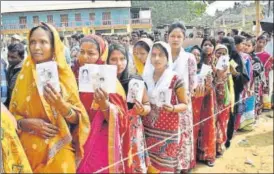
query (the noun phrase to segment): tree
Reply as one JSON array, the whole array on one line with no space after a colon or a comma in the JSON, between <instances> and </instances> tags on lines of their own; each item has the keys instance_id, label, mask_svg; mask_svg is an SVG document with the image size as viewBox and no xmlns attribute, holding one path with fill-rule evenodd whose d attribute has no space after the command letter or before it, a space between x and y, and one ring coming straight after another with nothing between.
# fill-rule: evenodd
<instances>
[{"instance_id":1,"label":"tree","mask_svg":"<svg viewBox=\"0 0 274 174\"><path fill-rule=\"evenodd\" d=\"M192 0L193 1L132 1L132 7L150 7L152 12L152 21L154 26L152 27L157 27L155 26L160 25L174 22L175 19L183 21L187 23L191 22L194 18L198 18L202 16L206 9L206 4L201 1L200 2Z\"/></svg>"}]
</instances>

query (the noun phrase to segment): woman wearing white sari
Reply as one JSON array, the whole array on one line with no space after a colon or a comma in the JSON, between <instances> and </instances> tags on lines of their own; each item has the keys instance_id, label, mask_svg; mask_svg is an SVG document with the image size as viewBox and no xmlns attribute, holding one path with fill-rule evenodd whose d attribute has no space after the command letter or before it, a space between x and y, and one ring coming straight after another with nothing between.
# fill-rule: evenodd
<instances>
[{"instance_id":1,"label":"woman wearing white sari","mask_svg":"<svg viewBox=\"0 0 274 174\"><path fill-rule=\"evenodd\" d=\"M151 106L151 111L147 116L143 118L143 122L145 130L146 141L151 162L154 169L156 169L157 173L170 173L168 172L176 173L181 171L183 167L181 161L185 160L182 151L182 138L185 134L185 132L181 132L185 126L183 126L191 123L185 122L183 113L187 110L187 99L186 92L183 81L180 79L172 69L171 51L169 45L163 42L156 42L152 48L144 69L143 78L147 85L148 89L148 94ZM165 97L169 94L170 98L166 98L165 99L166 103L159 103L160 94L164 91L165 93ZM150 173L156 171L147 171Z\"/></svg>"},{"instance_id":2,"label":"woman wearing white sari","mask_svg":"<svg viewBox=\"0 0 274 174\"><path fill-rule=\"evenodd\" d=\"M174 72L175 71L182 80L184 81L188 98L188 110L184 114L184 119L191 124L186 124L185 130L188 130L183 139L183 149L184 159L182 162L183 172L187 172L192 167L191 162L194 158L194 149L193 144L194 146L193 135L193 116L192 109L191 98L194 94L194 90L196 86L196 75L197 69L196 60L193 54L185 52L182 47L183 41L185 37L185 28L181 23L177 22L170 25L168 32L168 42L171 48L172 57L173 63L172 67Z\"/></svg>"}]
</instances>

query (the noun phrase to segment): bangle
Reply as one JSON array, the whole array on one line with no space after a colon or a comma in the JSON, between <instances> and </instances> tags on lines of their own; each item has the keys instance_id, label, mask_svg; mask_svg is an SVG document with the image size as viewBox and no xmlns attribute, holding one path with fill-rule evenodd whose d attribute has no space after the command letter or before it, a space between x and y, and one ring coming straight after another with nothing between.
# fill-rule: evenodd
<instances>
[{"instance_id":1,"label":"bangle","mask_svg":"<svg viewBox=\"0 0 274 174\"><path fill-rule=\"evenodd\" d=\"M172 112L174 112L175 108L174 104L173 106L173 108Z\"/></svg>"},{"instance_id":2,"label":"bangle","mask_svg":"<svg viewBox=\"0 0 274 174\"><path fill-rule=\"evenodd\" d=\"M17 121L18 129L21 130L22 130L22 124L21 126L22 120L23 119L21 119Z\"/></svg>"},{"instance_id":3,"label":"bangle","mask_svg":"<svg viewBox=\"0 0 274 174\"><path fill-rule=\"evenodd\" d=\"M67 116L63 116L67 119L68 119L73 115L72 108L70 108L68 112L69 113L65 115Z\"/></svg>"}]
</instances>

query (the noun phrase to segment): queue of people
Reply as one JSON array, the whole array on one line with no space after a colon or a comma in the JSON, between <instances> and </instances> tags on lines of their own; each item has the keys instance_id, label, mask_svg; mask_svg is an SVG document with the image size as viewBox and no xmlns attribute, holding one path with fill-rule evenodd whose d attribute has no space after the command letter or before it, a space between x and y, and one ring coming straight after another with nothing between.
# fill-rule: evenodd
<instances>
[{"instance_id":1,"label":"queue of people","mask_svg":"<svg viewBox=\"0 0 274 174\"><path fill-rule=\"evenodd\" d=\"M226 149L231 145L235 131L251 131L255 129L262 111L273 109L273 54L265 50L268 40L267 36L263 34L257 38L247 34L243 35L236 34L232 37L224 36L224 32L218 32L221 36L216 39L212 36L204 36L201 45L193 45L187 51L182 47L186 34L186 27L178 21L170 25L166 35L166 42L154 38L148 34L135 31L130 35L121 36L113 35L107 39L99 34L80 35L73 35L71 45L65 46L64 41L55 28L49 24L42 23L30 30L27 44L28 52L25 58L25 49L22 43L13 43L8 46L7 58L8 64L1 58L1 128L5 132L2 141L2 167L4 173L14 173L19 171L23 173L91 173L95 172L106 173L189 173L196 165L198 161L213 167L217 158L223 157ZM109 93L100 87L93 92L79 92L79 69L88 64L104 65L105 64L117 66L116 83L116 93ZM60 93L55 90L52 85L48 84L44 87L42 97L38 91L35 65L53 60L58 66L59 81L61 89ZM141 80L145 85L141 101L130 103L126 99L129 92L129 84L132 79ZM171 100L161 106L157 105L157 92L163 90L170 90ZM225 57L229 58L228 64L224 64L220 69L218 63Z\"/></svg>"}]
</instances>

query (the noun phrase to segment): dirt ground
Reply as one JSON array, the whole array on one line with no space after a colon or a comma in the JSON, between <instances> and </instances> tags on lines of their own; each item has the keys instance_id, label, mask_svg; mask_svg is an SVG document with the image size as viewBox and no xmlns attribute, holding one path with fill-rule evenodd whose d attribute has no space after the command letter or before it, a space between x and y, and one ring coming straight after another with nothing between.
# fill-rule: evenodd
<instances>
[{"instance_id":1,"label":"dirt ground","mask_svg":"<svg viewBox=\"0 0 274 174\"><path fill-rule=\"evenodd\" d=\"M217 159L214 167L209 167L204 164L199 163L193 171L192 169L192 173L273 173L273 111L269 112L264 112L260 117L259 122L254 130L250 132L237 132L232 140L230 148L226 150L222 158Z\"/></svg>"}]
</instances>

